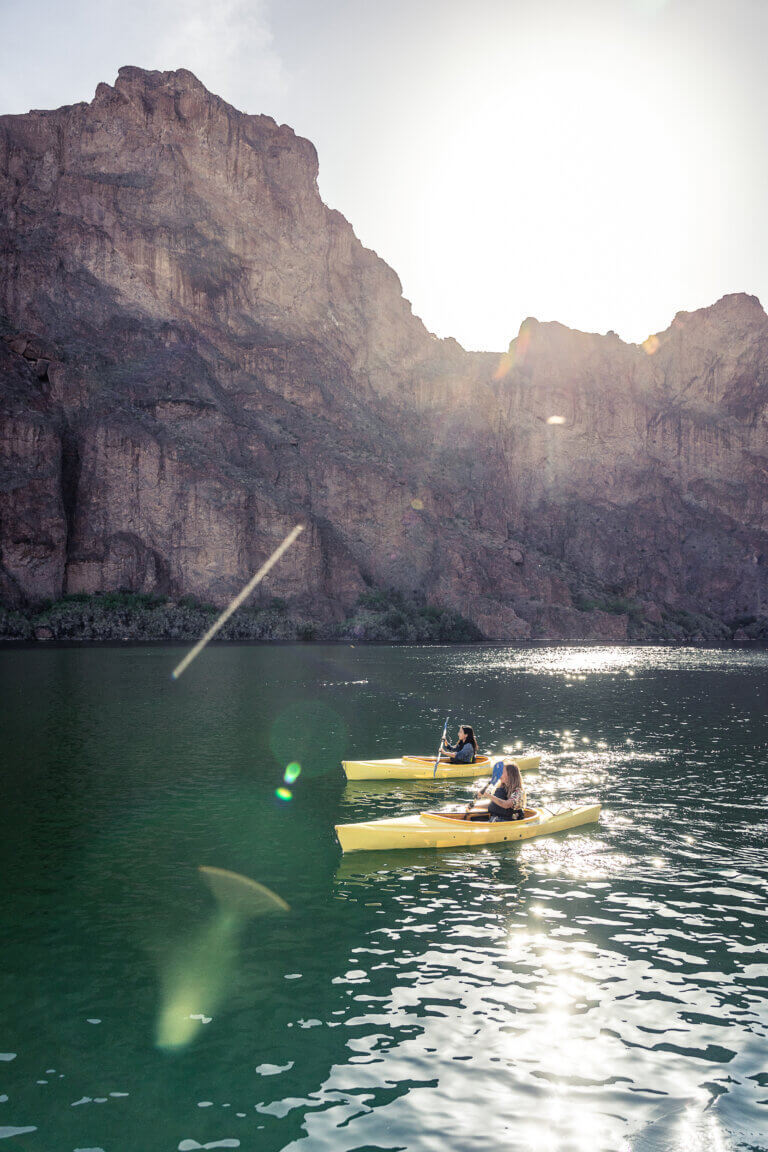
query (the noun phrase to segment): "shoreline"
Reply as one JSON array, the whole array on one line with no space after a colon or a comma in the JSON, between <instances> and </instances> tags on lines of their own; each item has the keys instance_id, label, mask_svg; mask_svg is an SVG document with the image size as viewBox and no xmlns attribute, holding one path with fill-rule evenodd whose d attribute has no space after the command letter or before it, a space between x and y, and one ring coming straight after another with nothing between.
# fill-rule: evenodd
<instances>
[{"instance_id":1,"label":"shoreline","mask_svg":"<svg viewBox=\"0 0 768 1152\"><path fill-rule=\"evenodd\" d=\"M410 641L327 638L309 640L287 639L212 639L206 647L293 647L375 648L380 647L453 649L464 648L520 649L567 648L642 648L738 651L768 649L768 639L715 640L631 639L615 640L585 637L581 638L545 638L498 640L485 639L470 641ZM145 639L127 638L94 639L71 637L56 639L23 639L0 636L0 650L62 650L78 648L161 648L186 649L198 639L160 638Z\"/></svg>"},{"instance_id":2,"label":"shoreline","mask_svg":"<svg viewBox=\"0 0 768 1152\"><path fill-rule=\"evenodd\" d=\"M176 599L161 595L120 591L94 594L77 593L21 607L0 604L0 642L49 643L67 641L76 643L119 642L194 644L219 616L222 607L187 596ZM225 623L218 634L218 642L329 642L458 643L485 639L478 626L457 612L428 603L421 596L373 590L364 594L344 616L318 618L302 603L291 605L279 598L240 607Z\"/></svg>"},{"instance_id":3,"label":"shoreline","mask_svg":"<svg viewBox=\"0 0 768 1152\"><path fill-rule=\"evenodd\" d=\"M227 620L216 638L218 643L298 643L436 645L483 644L510 646L573 644L620 645L724 646L768 642L768 614L742 615L728 622L711 614L669 608L657 611L652 620L635 612L607 611L593 608L569 610L563 628L550 634L504 638L485 636L478 626L459 612L430 603L422 595L370 589L343 616L317 618L308 605L290 604L279 598L243 606ZM189 596L174 599L162 595L121 591L91 594L77 593L17 608L0 604L0 644L155 644L190 645L206 633L222 609ZM616 621L607 630L605 621Z\"/></svg>"}]
</instances>

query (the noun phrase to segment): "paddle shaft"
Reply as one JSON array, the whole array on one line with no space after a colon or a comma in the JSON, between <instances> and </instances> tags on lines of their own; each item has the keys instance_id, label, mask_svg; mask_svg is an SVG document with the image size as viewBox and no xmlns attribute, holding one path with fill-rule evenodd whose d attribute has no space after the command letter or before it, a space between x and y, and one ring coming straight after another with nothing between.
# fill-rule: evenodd
<instances>
[{"instance_id":1,"label":"paddle shaft","mask_svg":"<svg viewBox=\"0 0 768 1152\"><path fill-rule=\"evenodd\" d=\"M436 775L436 773L439 762L443 744L447 733L448 716L447 715L439 746L433 771L433 779Z\"/></svg>"}]
</instances>

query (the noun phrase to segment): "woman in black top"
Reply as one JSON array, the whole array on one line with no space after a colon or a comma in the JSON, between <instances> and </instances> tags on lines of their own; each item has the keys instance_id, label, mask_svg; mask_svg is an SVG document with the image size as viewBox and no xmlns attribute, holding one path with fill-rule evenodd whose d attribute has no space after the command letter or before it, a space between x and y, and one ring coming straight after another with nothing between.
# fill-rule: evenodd
<instances>
[{"instance_id":1,"label":"woman in black top","mask_svg":"<svg viewBox=\"0 0 768 1152\"><path fill-rule=\"evenodd\" d=\"M441 744L441 752L451 753L445 762L457 764L470 764L474 762L478 749L478 744L472 727L468 725L463 725L459 728L458 741L456 745L452 745L445 740Z\"/></svg>"},{"instance_id":2,"label":"woman in black top","mask_svg":"<svg viewBox=\"0 0 768 1152\"><path fill-rule=\"evenodd\" d=\"M501 777L492 792L487 811L473 811L470 816L470 820L494 822L501 820L516 820L525 818L526 794L519 768L512 759L506 757Z\"/></svg>"}]
</instances>

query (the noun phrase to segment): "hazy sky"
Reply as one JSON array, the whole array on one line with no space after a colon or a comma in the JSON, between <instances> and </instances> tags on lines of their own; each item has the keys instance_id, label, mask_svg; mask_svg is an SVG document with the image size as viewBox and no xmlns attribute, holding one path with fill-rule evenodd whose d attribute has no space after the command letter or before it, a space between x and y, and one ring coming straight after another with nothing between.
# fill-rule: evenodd
<instances>
[{"instance_id":1,"label":"hazy sky","mask_svg":"<svg viewBox=\"0 0 768 1152\"><path fill-rule=\"evenodd\" d=\"M120 65L191 69L213 90L246 111L268 113L314 141L320 155L320 188L326 202L346 214L361 239L395 267L416 313L439 335L453 335L469 348L504 349L527 314L638 341L669 324L675 312L708 305L727 292L748 291L768 303L768 234L763 219L768 201L768 0L184 0L0 0L0 113L91 99L98 81L113 82Z\"/></svg>"}]
</instances>

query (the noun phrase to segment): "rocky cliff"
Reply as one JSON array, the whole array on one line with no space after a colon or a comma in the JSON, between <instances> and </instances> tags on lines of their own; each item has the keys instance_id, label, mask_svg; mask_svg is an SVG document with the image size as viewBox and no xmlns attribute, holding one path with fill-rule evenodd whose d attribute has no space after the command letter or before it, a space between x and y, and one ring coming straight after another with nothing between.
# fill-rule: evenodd
<instances>
[{"instance_id":1,"label":"rocky cliff","mask_svg":"<svg viewBox=\"0 0 768 1152\"><path fill-rule=\"evenodd\" d=\"M763 610L768 549L768 320L755 298L734 295L699 313L677 315L670 329L640 346L530 320L504 356L465 353L455 341L435 339L413 315L395 273L359 243L347 221L320 201L315 148L266 116L245 116L211 94L189 72L155 73L124 67L113 87L101 84L92 103L0 119L0 600L18 605L72 593L125 589L224 602L299 519L309 526L262 591L326 620L342 617L371 586L412 591L472 618L488 637L623 636L683 613L731 621Z\"/></svg>"}]
</instances>

